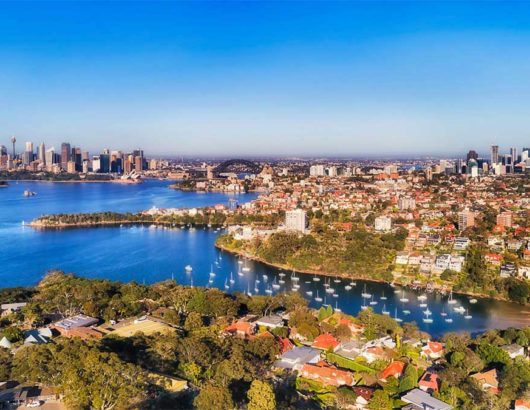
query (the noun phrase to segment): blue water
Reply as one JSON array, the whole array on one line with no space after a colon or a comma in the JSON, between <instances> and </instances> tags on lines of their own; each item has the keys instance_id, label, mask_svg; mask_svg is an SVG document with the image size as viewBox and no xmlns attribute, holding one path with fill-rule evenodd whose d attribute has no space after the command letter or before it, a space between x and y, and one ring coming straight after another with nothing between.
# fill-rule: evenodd
<instances>
[{"instance_id":1,"label":"blue water","mask_svg":"<svg viewBox=\"0 0 530 410\"><path fill-rule=\"evenodd\" d=\"M259 263L247 261L249 272L240 272L243 266L231 255L217 251L213 245L219 232L201 229L193 230L140 227L114 227L41 231L22 226L22 221L29 221L43 214L64 212L123 211L137 211L153 207L197 207L225 203L233 196L217 193L203 194L170 190L166 181L148 181L138 185L125 185L101 183L74 184L29 182L11 183L8 188L0 188L0 287L35 285L49 269L60 269L87 277L150 283L172 278L183 284L199 286L214 286L225 290L225 282L231 291L255 292L255 285L261 295L273 282L281 279L278 271ZM423 323L424 316L417 300L419 293L405 289L405 294L411 301L407 303L398 302L402 295L386 284L358 281L349 291L345 289L346 281L336 283L330 278L330 286L336 290L337 298L325 293L323 276L318 283L309 275L298 274L301 294L310 299L313 308L322 304L314 300L318 291L324 302L351 314L358 314L363 303L361 296L365 285L377 303L371 307L380 314L384 304L388 312L406 321L416 321L422 329L436 336L448 331L460 331L479 332L487 329L530 325L530 311L519 305L482 299L475 305L470 305L467 297L455 295L459 303L453 306L447 305L447 297L429 294L428 307L433 313L434 324ZM465 319L463 315L452 311L452 307L461 305L468 308L472 319ZM290 272L286 272L285 281L277 292L292 289ZM243 194L235 197L241 202L252 200L256 194ZM25 199L22 192L27 189L36 192L37 196ZM454 322L448 324L441 315L443 310ZM189 264L194 268L191 274L185 272L184 267ZM216 274L209 284L211 270ZM306 295L306 291L313 291L313 296ZM403 310L410 310L410 314L405 314ZM228 281L232 275L234 283ZM381 300L383 293L387 300Z\"/></svg>"}]
</instances>

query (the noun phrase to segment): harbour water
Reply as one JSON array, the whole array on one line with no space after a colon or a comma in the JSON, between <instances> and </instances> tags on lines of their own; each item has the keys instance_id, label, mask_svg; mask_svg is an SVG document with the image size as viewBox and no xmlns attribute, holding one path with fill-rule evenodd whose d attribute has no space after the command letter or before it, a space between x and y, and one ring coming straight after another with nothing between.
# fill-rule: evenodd
<instances>
[{"instance_id":1,"label":"harbour water","mask_svg":"<svg viewBox=\"0 0 530 410\"><path fill-rule=\"evenodd\" d=\"M63 183L11 182L8 188L0 188L0 287L27 286L36 284L48 269L60 269L87 277L150 283L173 278L181 284L216 287L227 290L263 294L292 290L294 285L299 285L297 291L310 300L313 307L328 304L346 313L357 314L365 304L379 313L384 311L405 321L414 321L424 330L436 336L451 331L481 332L488 329L530 325L530 309L511 303L479 299L476 304L471 304L468 297L453 294L456 304L449 304L447 295L428 294L420 308L420 291L404 290L385 284L360 281L354 282L322 277L317 281L313 275L296 274L294 281L290 272L281 272L254 261L239 261L235 256L215 250L214 243L219 232L206 229L173 229L133 226L39 231L21 224L43 214L56 213L107 211L137 211L153 207L198 207L222 203L227 204L231 196L218 193L204 194L171 190L165 181L149 181L138 185L126 185L103 183ZM256 194L242 194L235 197L240 203L253 199ZM24 189L36 192L36 196L27 198L23 196ZM325 291L325 281L335 290L332 294ZM462 313L457 313L454 308L461 306L465 309ZM362 298L362 292L372 294L371 298ZM187 264L193 268L191 274L184 269ZM433 323L425 323L424 318L431 318Z\"/></svg>"}]
</instances>

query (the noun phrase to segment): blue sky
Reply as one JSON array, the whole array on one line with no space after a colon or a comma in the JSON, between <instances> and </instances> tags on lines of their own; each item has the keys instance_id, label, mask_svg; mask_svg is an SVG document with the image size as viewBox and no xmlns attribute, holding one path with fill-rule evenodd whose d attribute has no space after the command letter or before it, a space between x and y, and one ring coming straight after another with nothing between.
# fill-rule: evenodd
<instances>
[{"instance_id":1,"label":"blue sky","mask_svg":"<svg viewBox=\"0 0 530 410\"><path fill-rule=\"evenodd\" d=\"M380 155L457 153L473 148L485 153L492 142L504 148L530 145L530 2L506 2L282 2L59 2L1 3L0 14L0 143L7 144L12 133L21 141L47 142L57 146L63 139L94 151L106 147L128 150L139 145L151 154L196 155Z\"/></svg>"}]
</instances>

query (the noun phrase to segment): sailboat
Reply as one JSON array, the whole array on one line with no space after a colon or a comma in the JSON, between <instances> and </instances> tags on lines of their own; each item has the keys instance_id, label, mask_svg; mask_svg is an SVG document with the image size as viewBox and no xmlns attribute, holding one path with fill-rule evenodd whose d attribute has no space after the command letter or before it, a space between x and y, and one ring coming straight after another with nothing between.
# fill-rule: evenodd
<instances>
[{"instance_id":1,"label":"sailboat","mask_svg":"<svg viewBox=\"0 0 530 410\"><path fill-rule=\"evenodd\" d=\"M306 294L311 297L313 295L313 291L309 290L310 291L306 291Z\"/></svg>"},{"instance_id":2,"label":"sailboat","mask_svg":"<svg viewBox=\"0 0 530 410\"><path fill-rule=\"evenodd\" d=\"M405 297L404 290L402 290L402 296L399 300L400 302L405 303L409 302L409 299Z\"/></svg>"},{"instance_id":3,"label":"sailboat","mask_svg":"<svg viewBox=\"0 0 530 410\"><path fill-rule=\"evenodd\" d=\"M445 313L445 308L443 308L441 313L439 314L443 317L446 317L447 315L446 311Z\"/></svg>"},{"instance_id":4,"label":"sailboat","mask_svg":"<svg viewBox=\"0 0 530 410\"><path fill-rule=\"evenodd\" d=\"M297 282L298 280L299 282L299 277L297 277L295 272L293 271L292 275L291 276L291 281Z\"/></svg>"},{"instance_id":5,"label":"sailboat","mask_svg":"<svg viewBox=\"0 0 530 410\"><path fill-rule=\"evenodd\" d=\"M275 276L272 286L274 289L278 289L280 288L280 284L277 283L276 278Z\"/></svg>"},{"instance_id":6,"label":"sailboat","mask_svg":"<svg viewBox=\"0 0 530 410\"><path fill-rule=\"evenodd\" d=\"M335 308L334 310L337 312L339 312L339 313L343 311L338 307L338 301L336 301Z\"/></svg>"},{"instance_id":7,"label":"sailboat","mask_svg":"<svg viewBox=\"0 0 530 410\"><path fill-rule=\"evenodd\" d=\"M448 301L448 304L453 305L451 304L456 304L457 302L457 301L453 299L453 295L452 290L451 290Z\"/></svg>"},{"instance_id":8,"label":"sailboat","mask_svg":"<svg viewBox=\"0 0 530 410\"><path fill-rule=\"evenodd\" d=\"M445 320L445 322L449 323L453 323L453 318L449 316L450 317L446 317Z\"/></svg>"},{"instance_id":9,"label":"sailboat","mask_svg":"<svg viewBox=\"0 0 530 410\"><path fill-rule=\"evenodd\" d=\"M241 265L243 264L243 260L239 259L238 259L237 263Z\"/></svg>"},{"instance_id":10,"label":"sailboat","mask_svg":"<svg viewBox=\"0 0 530 410\"><path fill-rule=\"evenodd\" d=\"M345 290L347 290L348 291L352 289L352 286L348 284L348 285L345 286Z\"/></svg>"},{"instance_id":11,"label":"sailboat","mask_svg":"<svg viewBox=\"0 0 530 410\"><path fill-rule=\"evenodd\" d=\"M372 294L372 300L370 301L370 305L377 305L378 302L375 300L374 301L374 297Z\"/></svg>"},{"instance_id":12,"label":"sailboat","mask_svg":"<svg viewBox=\"0 0 530 410\"><path fill-rule=\"evenodd\" d=\"M341 279L337 277L337 278L334 279L334 283L341 283Z\"/></svg>"},{"instance_id":13,"label":"sailboat","mask_svg":"<svg viewBox=\"0 0 530 410\"><path fill-rule=\"evenodd\" d=\"M399 323L402 322L402 319L397 316L397 308L395 308L395 315L394 320Z\"/></svg>"},{"instance_id":14,"label":"sailboat","mask_svg":"<svg viewBox=\"0 0 530 410\"><path fill-rule=\"evenodd\" d=\"M238 269L238 276L244 276L244 273L240 270L242 269Z\"/></svg>"},{"instance_id":15,"label":"sailboat","mask_svg":"<svg viewBox=\"0 0 530 410\"><path fill-rule=\"evenodd\" d=\"M224 287L225 289L229 289L229 286L227 282L227 280L225 277Z\"/></svg>"},{"instance_id":16,"label":"sailboat","mask_svg":"<svg viewBox=\"0 0 530 410\"><path fill-rule=\"evenodd\" d=\"M257 280L255 280L254 291L256 294L260 292L259 291L258 285L259 281Z\"/></svg>"},{"instance_id":17,"label":"sailboat","mask_svg":"<svg viewBox=\"0 0 530 410\"><path fill-rule=\"evenodd\" d=\"M430 317L431 313L428 309L424 312L424 313L426 317L424 319L423 317L423 322L428 324L433 323L433 319Z\"/></svg>"},{"instance_id":18,"label":"sailboat","mask_svg":"<svg viewBox=\"0 0 530 410\"><path fill-rule=\"evenodd\" d=\"M268 275L267 274L263 274L262 276L265 281L268 279Z\"/></svg>"},{"instance_id":19,"label":"sailboat","mask_svg":"<svg viewBox=\"0 0 530 410\"><path fill-rule=\"evenodd\" d=\"M316 302L322 302L323 299L319 296L318 289L317 292L315 299Z\"/></svg>"},{"instance_id":20,"label":"sailboat","mask_svg":"<svg viewBox=\"0 0 530 410\"><path fill-rule=\"evenodd\" d=\"M233 272L231 272L230 275L230 283L233 284L235 283L235 281L233 277Z\"/></svg>"},{"instance_id":21,"label":"sailboat","mask_svg":"<svg viewBox=\"0 0 530 410\"><path fill-rule=\"evenodd\" d=\"M315 282L319 282L321 280L320 277L319 277L315 274L313 278L314 283Z\"/></svg>"},{"instance_id":22,"label":"sailboat","mask_svg":"<svg viewBox=\"0 0 530 410\"><path fill-rule=\"evenodd\" d=\"M268 294L272 294L273 292L273 291L270 285L266 288L265 292Z\"/></svg>"},{"instance_id":23,"label":"sailboat","mask_svg":"<svg viewBox=\"0 0 530 410\"><path fill-rule=\"evenodd\" d=\"M280 276L280 278L278 282L280 283L278 284L285 284L285 279L284 281L283 277Z\"/></svg>"},{"instance_id":24,"label":"sailboat","mask_svg":"<svg viewBox=\"0 0 530 410\"><path fill-rule=\"evenodd\" d=\"M387 298L384 293L383 291L381 298L380 296L381 301L382 300L387 300Z\"/></svg>"},{"instance_id":25,"label":"sailboat","mask_svg":"<svg viewBox=\"0 0 530 410\"><path fill-rule=\"evenodd\" d=\"M245 258L244 265L242 268L242 271L245 272L249 272L250 270L250 269L247 265L247 261Z\"/></svg>"},{"instance_id":26,"label":"sailboat","mask_svg":"<svg viewBox=\"0 0 530 410\"><path fill-rule=\"evenodd\" d=\"M280 277L284 277L287 275L283 272L280 272L278 276Z\"/></svg>"},{"instance_id":27,"label":"sailboat","mask_svg":"<svg viewBox=\"0 0 530 410\"><path fill-rule=\"evenodd\" d=\"M327 301L327 299L325 295L324 298L323 306L327 306L326 307L328 306Z\"/></svg>"},{"instance_id":28,"label":"sailboat","mask_svg":"<svg viewBox=\"0 0 530 410\"><path fill-rule=\"evenodd\" d=\"M190 281L190 287L193 288L194 287L193 284L193 279L191 276Z\"/></svg>"},{"instance_id":29,"label":"sailboat","mask_svg":"<svg viewBox=\"0 0 530 410\"><path fill-rule=\"evenodd\" d=\"M362 298L368 299L372 297L372 295L371 294L367 292L366 285L365 283L363 293L361 294Z\"/></svg>"},{"instance_id":30,"label":"sailboat","mask_svg":"<svg viewBox=\"0 0 530 410\"><path fill-rule=\"evenodd\" d=\"M209 275L211 276L209 277L215 277L216 275L215 271L214 273L213 271L213 267L211 264L211 271Z\"/></svg>"},{"instance_id":31,"label":"sailboat","mask_svg":"<svg viewBox=\"0 0 530 410\"><path fill-rule=\"evenodd\" d=\"M387 309L386 311L386 305L385 303L382 310L382 314L385 315L390 315L390 313Z\"/></svg>"},{"instance_id":32,"label":"sailboat","mask_svg":"<svg viewBox=\"0 0 530 410\"><path fill-rule=\"evenodd\" d=\"M365 310L369 308L368 307L366 304L366 298L363 299L363 304L361 306L361 310Z\"/></svg>"},{"instance_id":33,"label":"sailboat","mask_svg":"<svg viewBox=\"0 0 530 410\"><path fill-rule=\"evenodd\" d=\"M252 293L250 291L250 287L248 282L247 284L247 294L250 298L252 295Z\"/></svg>"},{"instance_id":34,"label":"sailboat","mask_svg":"<svg viewBox=\"0 0 530 410\"><path fill-rule=\"evenodd\" d=\"M472 315L469 314L469 310L467 308L466 311L466 315L464 316L465 320L466 318L467 320L472 319Z\"/></svg>"}]
</instances>

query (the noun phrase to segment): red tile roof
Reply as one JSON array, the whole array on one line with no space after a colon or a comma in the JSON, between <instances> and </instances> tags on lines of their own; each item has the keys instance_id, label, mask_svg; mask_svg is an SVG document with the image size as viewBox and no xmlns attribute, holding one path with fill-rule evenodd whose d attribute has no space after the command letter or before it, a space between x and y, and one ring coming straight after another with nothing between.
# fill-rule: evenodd
<instances>
[{"instance_id":1,"label":"red tile roof","mask_svg":"<svg viewBox=\"0 0 530 410\"><path fill-rule=\"evenodd\" d=\"M334 367L330 366L321 366L317 365L305 364L303 367L301 372L303 377L308 378L322 382L328 385L338 386L343 385L353 385L355 381L354 382L353 374L347 371L340 370Z\"/></svg>"},{"instance_id":2,"label":"red tile roof","mask_svg":"<svg viewBox=\"0 0 530 410\"><path fill-rule=\"evenodd\" d=\"M380 378L381 380L385 380L391 377L399 378L403 372L405 365L406 364L400 361L395 361L391 363L381 372Z\"/></svg>"},{"instance_id":3,"label":"red tile roof","mask_svg":"<svg viewBox=\"0 0 530 410\"><path fill-rule=\"evenodd\" d=\"M322 334L315 338L312 347L324 350L333 349L335 349L340 343L334 336L328 333L324 333L326 334Z\"/></svg>"}]
</instances>

